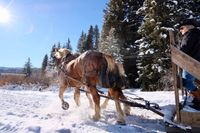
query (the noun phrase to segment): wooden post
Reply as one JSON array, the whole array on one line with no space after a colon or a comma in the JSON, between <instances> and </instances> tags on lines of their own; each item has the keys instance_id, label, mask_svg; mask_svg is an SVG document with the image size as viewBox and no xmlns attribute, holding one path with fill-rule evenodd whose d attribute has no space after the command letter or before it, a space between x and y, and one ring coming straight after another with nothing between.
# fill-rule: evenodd
<instances>
[{"instance_id":1,"label":"wooden post","mask_svg":"<svg viewBox=\"0 0 200 133\"><path fill-rule=\"evenodd\" d=\"M177 85L177 68L176 63L175 65L172 61L172 70L174 81L173 83L175 95L175 101L176 107L177 121L178 122L180 123L181 120L180 111L179 96L179 91Z\"/></svg>"},{"instance_id":2,"label":"wooden post","mask_svg":"<svg viewBox=\"0 0 200 133\"><path fill-rule=\"evenodd\" d=\"M177 118L177 122L179 122L180 124L181 120L180 110L179 97L179 92L177 82L177 74L178 76L177 72L178 68L177 70L177 66L172 60L172 70L174 82L173 82L175 97L176 111ZM175 45L175 42L174 33L171 29L169 32L170 43L170 47Z\"/></svg>"}]
</instances>

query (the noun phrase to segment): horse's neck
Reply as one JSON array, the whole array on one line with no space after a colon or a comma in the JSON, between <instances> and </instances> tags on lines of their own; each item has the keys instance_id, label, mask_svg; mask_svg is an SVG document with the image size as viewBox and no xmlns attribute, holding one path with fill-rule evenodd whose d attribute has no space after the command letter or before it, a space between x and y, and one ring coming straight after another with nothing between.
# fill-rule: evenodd
<instances>
[{"instance_id":1,"label":"horse's neck","mask_svg":"<svg viewBox=\"0 0 200 133\"><path fill-rule=\"evenodd\" d=\"M71 61L77 58L77 56L72 54L68 54L67 56L62 59L62 63L67 64Z\"/></svg>"},{"instance_id":2,"label":"horse's neck","mask_svg":"<svg viewBox=\"0 0 200 133\"><path fill-rule=\"evenodd\" d=\"M56 59L55 62L56 66L59 67L61 63L61 59Z\"/></svg>"},{"instance_id":3,"label":"horse's neck","mask_svg":"<svg viewBox=\"0 0 200 133\"><path fill-rule=\"evenodd\" d=\"M68 55L61 59L57 59L56 61L56 65L58 69L63 69L63 67L64 67L70 62L78 57L79 56L71 54L69 55Z\"/></svg>"},{"instance_id":4,"label":"horse's neck","mask_svg":"<svg viewBox=\"0 0 200 133\"><path fill-rule=\"evenodd\" d=\"M79 54L72 54L68 55L62 59L60 61L59 65L57 66L58 70L58 74L63 73L66 75L68 75L69 72L68 67L71 67L76 61L76 60L79 56Z\"/></svg>"}]
</instances>

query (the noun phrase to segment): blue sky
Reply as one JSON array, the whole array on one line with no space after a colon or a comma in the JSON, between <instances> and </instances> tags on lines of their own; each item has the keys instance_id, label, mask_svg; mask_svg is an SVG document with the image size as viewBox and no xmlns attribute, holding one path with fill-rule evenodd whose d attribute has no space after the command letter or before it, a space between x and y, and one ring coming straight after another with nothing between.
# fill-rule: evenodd
<instances>
[{"instance_id":1,"label":"blue sky","mask_svg":"<svg viewBox=\"0 0 200 133\"><path fill-rule=\"evenodd\" d=\"M83 31L87 33L90 25L98 25L100 30L101 30L103 22L103 11L106 7L106 3L110 0L0 0L0 7L6 8L10 15L10 20L6 23L0 23L0 66L11 67L23 67L29 56L33 67L40 67L45 54L49 54L52 47L54 43L61 42L61 44L67 42L68 37L71 41L71 44L74 50L76 49L77 43L81 33Z\"/></svg>"}]
</instances>

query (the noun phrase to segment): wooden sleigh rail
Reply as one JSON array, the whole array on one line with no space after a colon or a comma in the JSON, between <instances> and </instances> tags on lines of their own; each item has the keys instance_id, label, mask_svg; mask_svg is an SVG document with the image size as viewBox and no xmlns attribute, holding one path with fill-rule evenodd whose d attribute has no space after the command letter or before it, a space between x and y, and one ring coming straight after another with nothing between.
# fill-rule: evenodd
<instances>
[{"instance_id":1,"label":"wooden sleigh rail","mask_svg":"<svg viewBox=\"0 0 200 133\"><path fill-rule=\"evenodd\" d=\"M171 58L172 62L178 66L179 67L187 71L197 78L199 81L200 79L200 62L197 61L181 51L174 46L171 45Z\"/></svg>"},{"instance_id":2,"label":"wooden sleigh rail","mask_svg":"<svg viewBox=\"0 0 200 133\"><path fill-rule=\"evenodd\" d=\"M179 101L179 89L183 90L182 81L183 80L179 80L178 79L177 77L181 78L180 70L183 69L185 70L194 76L199 80L200 80L200 62L197 61L191 57L181 51L177 48L175 46L175 42L174 35L173 31L169 31L170 39L171 56L172 66L172 70L174 82L173 85L174 86L176 110L176 119L177 123L180 123L185 124L191 126L200 128L200 113L194 112L189 112L181 110L181 105ZM178 83L179 82L181 83ZM181 85L178 85L179 84Z\"/></svg>"},{"instance_id":3,"label":"wooden sleigh rail","mask_svg":"<svg viewBox=\"0 0 200 133\"><path fill-rule=\"evenodd\" d=\"M187 71L197 78L199 81L200 79L200 62L199 62L186 54L177 48L175 47L175 43L174 32L170 30L169 32L170 40L171 56L172 63L173 63L179 67Z\"/></svg>"}]
</instances>

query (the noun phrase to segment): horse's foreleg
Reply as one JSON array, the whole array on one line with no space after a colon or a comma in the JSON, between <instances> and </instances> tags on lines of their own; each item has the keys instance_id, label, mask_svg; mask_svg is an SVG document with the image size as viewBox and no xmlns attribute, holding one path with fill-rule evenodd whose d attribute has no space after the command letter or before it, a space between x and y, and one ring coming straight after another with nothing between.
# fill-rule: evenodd
<instances>
[{"instance_id":1,"label":"horse's foreleg","mask_svg":"<svg viewBox=\"0 0 200 133\"><path fill-rule=\"evenodd\" d=\"M105 98L105 100L101 106L101 109L105 109L107 107L109 100L108 98ZM110 97L111 96L109 91L108 90L108 95L106 96Z\"/></svg>"},{"instance_id":2,"label":"horse's foreleg","mask_svg":"<svg viewBox=\"0 0 200 133\"><path fill-rule=\"evenodd\" d=\"M69 108L69 104L68 103L64 101L64 95L63 97L64 93L64 92L66 88L65 86L60 86L59 93L59 97L62 103L62 107L65 111L66 110Z\"/></svg>"},{"instance_id":3,"label":"horse's foreleg","mask_svg":"<svg viewBox=\"0 0 200 133\"><path fill-rule=\"evenodd\" d=\"M77 106L80 106L80 92L79 88L75 88L74 99Z\"/></svg>"},{"instance_id":4,"label":"horse's foreleg","mask_svg":"<svg viewBox=\"0 0 200 133\"><path fill-rule=\"evenodd\" d=\"M90 93L86 92L86 95L89 101L90 107L91 108L93 108L94 107L92 99L90 95Z\"/></svg>"},{"instance_id":5,"label":"horse's foreleg","mask_svg":"<svg viewBox=\"0 0 200 133\"><path fill-rule=\"evenodd\" d=\"M122 125L126 124L125 121L124 115L125 116L123 111L122 110L119 100L120 96L120 91L115 89L110 89L111 95L113 98L115 103L117 114L117 123Z\"/></svg>"},{"instance_id":6,"label":"horse's foreleg","mask_svg":"<svg viewBox=\"0 0 200 133\"><path fill-rule=\"evenodd\" d=\"M93 116L93 120L98 121L100 118L100 97L97 91L96 87L90 87L90 90L93 100L95 104L95 114Z\"/></svg>"},{"instance_id":7,"label":"horse's foreleg","mask_svg":"<svg viewBox=\"0 0 200 133\"><path fill-rule=\"evenodd\" d=\"M91 93L87 86L84 86L87 91L86 90L86 95L89 101L90 107L91 108L93 109L94 107L92 99L90 93Z\"/></svg>"},{"instance_id":8,"label":"horse's foreleg","mask_svg":"<svg viewBox=\"0 0 200 133\"><path fill-rule=\"evenodd\" d=\"M124 106L123 110L126 115L131 115L131 110L130 106L126 105L128 104L123 103L123 108ZM121 94L120 99L127 100L127 99L124 95L122 91L121 92L120 96Z\"/></svg>"}]
</instances>

